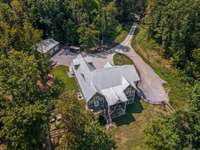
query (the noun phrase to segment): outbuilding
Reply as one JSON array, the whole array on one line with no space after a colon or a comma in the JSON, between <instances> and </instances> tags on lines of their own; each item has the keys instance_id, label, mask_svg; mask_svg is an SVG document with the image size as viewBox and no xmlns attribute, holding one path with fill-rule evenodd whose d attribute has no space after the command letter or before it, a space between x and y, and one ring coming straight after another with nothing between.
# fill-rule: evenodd
<instances>
[{"instance_id":1,"label":"outbuilding","mask_svg":"<svg viewBox=\"0 0 200 150\"><path fill-rule=\"evenodd\" d=\"M46 54L50 56L53 56L59 49L59 42L58 42L53 39L46 39L42 41L38 44L37 50L38 52Z\"/></svg>"}]
</instances>

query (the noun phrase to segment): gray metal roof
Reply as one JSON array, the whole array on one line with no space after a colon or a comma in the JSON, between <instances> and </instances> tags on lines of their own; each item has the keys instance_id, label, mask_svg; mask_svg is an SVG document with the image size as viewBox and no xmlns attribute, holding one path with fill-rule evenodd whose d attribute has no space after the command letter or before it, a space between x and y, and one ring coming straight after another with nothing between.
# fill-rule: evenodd
<instances>
[{"instance_id":1,"label":"gray metal roof","mask_svg":"<svg viewBox=\"0 0 200 150\"><path fill-rule=\"evenodd\" d=\"M116 104L119 100L123 101L127 101L127 99L124 93L124 90L130 85L136 88L135 82L139 81L140 79L136 70L134 66L133 65L115 66L110 65L112 64L107 63L104 68L98 69L91 68L91 57L83 57L79 54L76 59L73 60L72 65L74 72L86 101L88 101L97 93L104 95L108 103L108 105L112 105Z\"/></svg>"},{"instance_id":2,"label":"gray metal roof","mask_svg":"<svg viewBox=\"0 0 200 150\"><path fill-rule=\"evenodd\" d=\"M46 53L54 47L60 44L58 43L60 42L58 42L53 39L47 39L42 41L38 44L37 51L42 53Z\"/></svg>"}]
</instances>

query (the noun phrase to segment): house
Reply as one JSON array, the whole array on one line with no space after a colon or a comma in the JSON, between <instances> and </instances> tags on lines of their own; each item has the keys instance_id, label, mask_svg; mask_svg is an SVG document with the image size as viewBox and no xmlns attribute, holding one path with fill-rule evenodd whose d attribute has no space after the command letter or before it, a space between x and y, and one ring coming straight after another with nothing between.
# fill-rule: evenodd
<instances>
[{"instance_id":1,"label":"house","mask_svg":"<svg viewBox=\"0 0 200 150\"><path fill-rule=\"evenodd\" d=\"M41 41L38 45L37 50L38 52L46 54L50 56L54 55L59 49L59 42L56 41L52 39L48 39Z\"/></svg>"},{"instance_id":2,"label":"house","mask_svg":"<svg viewBox=\"0 0 200 150\"><path fill-rule=\"evenodd\" d=\"M86 101L87 108L95 113L98 113L106 119L108 123L111 123L113 118L115 118L125 114L126 112L126 106L130 104L134 103L134 101L137 89L137 84L140 80L139 76L134 66L132 65L114 66L109 63L107 63L104 67L100 69L96 69L92 62L92 57L83 57L82 55L78 55L72 62L70 69L75 76L79 85L84 98Z\"/></svg>"}]
</instances>

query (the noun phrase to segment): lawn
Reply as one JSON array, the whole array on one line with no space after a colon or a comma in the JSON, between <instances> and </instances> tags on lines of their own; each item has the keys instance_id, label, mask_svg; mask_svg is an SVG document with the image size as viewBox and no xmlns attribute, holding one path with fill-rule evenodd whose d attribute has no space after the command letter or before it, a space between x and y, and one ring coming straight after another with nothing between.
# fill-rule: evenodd
<instances>
[{"instance_id":1,"label":"lawn","mask_svg":"<svg viewBox=\"0 0 200 150\"><path fill-rule=\"evenodd\" d=\"M115 65L120 65L129 64L133 64L132 60L130 58L123 54L118 53L113 56L113 61Z\"/></svg>"},{"instance_id":2,"label":"lawn","mask_svg":"<svg viewBox=\"0 0 200 150\"><path fill-rule=\"evenodd\" d=\"M117 150L146 150L148 149L145 144L144 139L144 131L147 124L152 118L159 115L164 113L164 110L158 105L152 105L148 104L143 101L136 100L135 103L127 107L127 111L126 115L121 117L116 120L114 120L118 126L116 127L118 128L113 129L112 133L115 140L117 144Z\"/></svg>"},{"instance_id":3,"label":"lawn","mask_svg":"<svg viewBox=\"0 0 200 150\"><path fill-rule=\"evenodd\" d=\"M55 79L61 80L64 84L64 88L67 90L77 90L78 92L78 86L77 86L75 78L71 78L68 76L69 68L65 66L61 66L63 65L59 66L58 66L52 70L52 74L57 78Z\"/></svg>"}]
</instances>

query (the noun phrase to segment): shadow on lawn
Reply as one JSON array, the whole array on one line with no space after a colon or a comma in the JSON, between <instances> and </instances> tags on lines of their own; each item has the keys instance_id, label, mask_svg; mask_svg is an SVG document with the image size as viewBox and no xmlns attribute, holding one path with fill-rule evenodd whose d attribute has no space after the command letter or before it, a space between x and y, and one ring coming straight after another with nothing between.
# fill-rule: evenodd
<instances>
[{"instance_id":1,"label":"shadow on lawn","mask_svg":"<svg viewBox=\"0 0 200 150\"><path fill-rule=\"evenodd\" d=\"M141 113L143 111L143 107L141 103L139 98L137 98L133 104L127 106L127 109L126 114L120 117L113 119L113 122L116 123L117 126L126 125L124 124L129 124L134 121L135 121L134 114L135 113Z\"/></svg>"}]
</instances>

